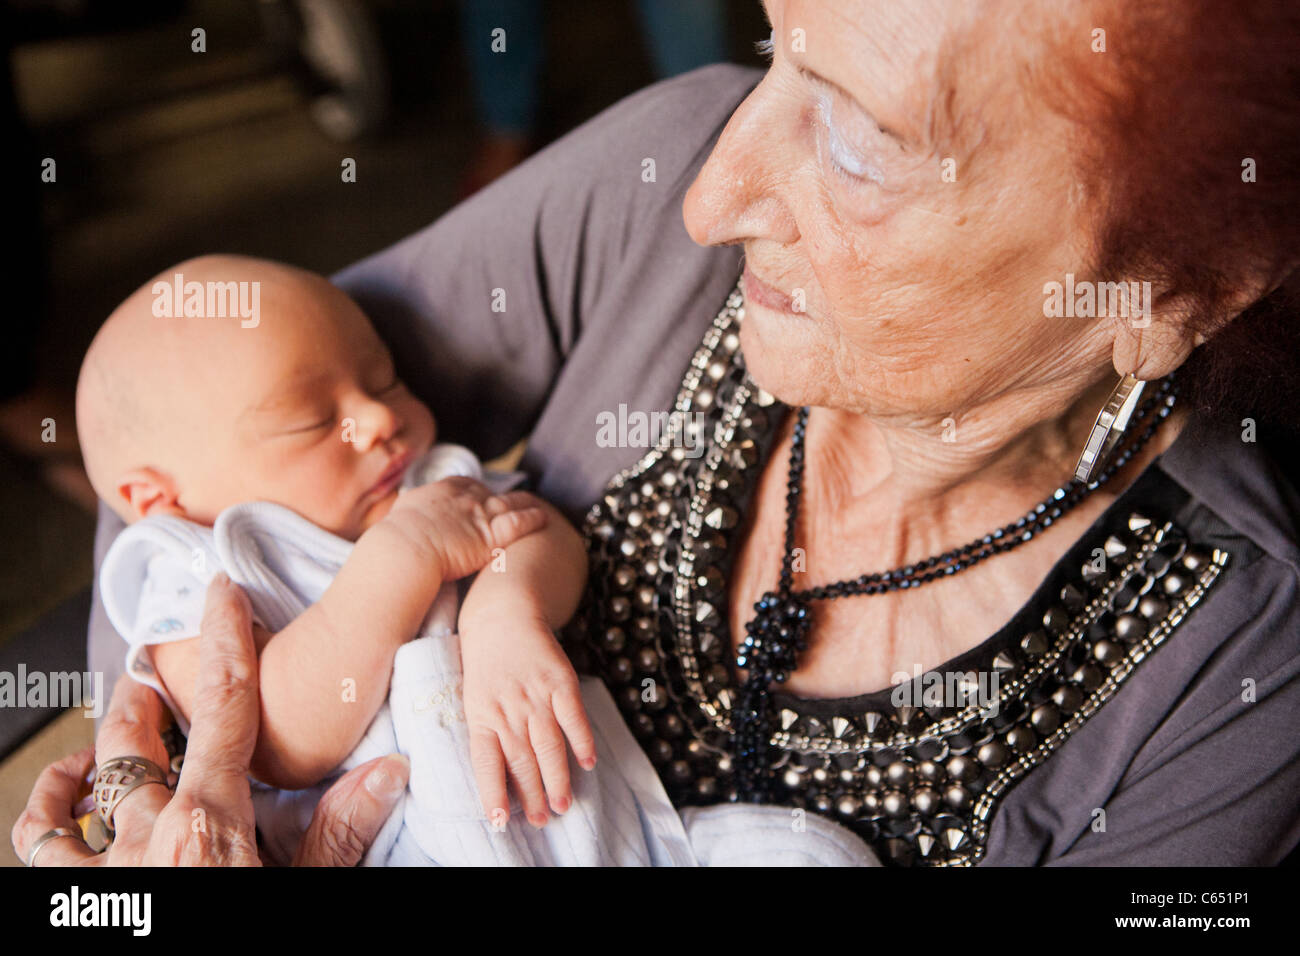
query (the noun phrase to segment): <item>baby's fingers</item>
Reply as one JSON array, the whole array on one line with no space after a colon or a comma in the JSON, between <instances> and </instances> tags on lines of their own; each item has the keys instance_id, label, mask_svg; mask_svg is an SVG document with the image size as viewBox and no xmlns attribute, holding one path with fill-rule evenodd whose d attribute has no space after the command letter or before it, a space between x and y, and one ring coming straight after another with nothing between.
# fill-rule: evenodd
<instances>
[{"instance_id":1,"label":"baby's fingers","mask_svg":"<svg viewBox=\"0 0 1300 956\"><path fill-rule=\"evenodd\" d=\"M569 742L575 756L581 766L586 770L592 770L595 766L597 758L594 737L582 700L579 686L575 681L571 686L567 686L555 692L552 696L552 707L557 720Z\"/></svg>"},{"instance_id":2,"label":"baby's fingers","mask_svg":"<svg viewBox=\"0 0 1300 956\"><path fill-rule=\"evenodd\" d=\"M504 548L521 538L542 529L547 523L547 513L539 506L530 506L515 510L507 510L490 518L489 527L492 546Z\"/></svg>"},{"instance_id":3,"label":"baby's fingers","mask_svg":"<svg viewBox=\"0 0 1300 956\"><path fill-rule=\"evenodd\" d=\"M558 813L565 813L572 803L568 763L568 752L560 728L551 714L543 712L529 718L529 739L540 769L542 779L551 807Z\"/></svg>"},{"instance_id":4,"label":"baby's fingers","mask_svg":"<svg viewBox=\"0 0 1300 956\"><path fill-rule=\"evenodd\" d=\"M502 739L508 772L514 783L528 821L539 829L545 825L549 818L542 780L535 755L530 742L508 733Z\"/></svg>"},{"instance_id":5,"label":"baby's fingers","mask_svg":"<svg viewBox=\"0 0 1300 956\"><path fill-rule=\"evenodd\" d=\"M471 764L485 813L494 826L503 830L510 816L508 792L506 784L505 763L500 741L494 732L486 728L475 728L470 732L470 752Z\"/></svg>"},{"instance_id":6,"label":"baby's fingers","mask_svg":"<svg viewBox=\"0 0 1300 956\"><path fill-rule=\"evenodd\" d=\"M540 499L530 493L522 491L509 491L502 494L490 495L483 500L483 506L489 517L494 517L502 513L512 511L519 511L539 507L542 503Z\"/></svg>"}]
</instances>

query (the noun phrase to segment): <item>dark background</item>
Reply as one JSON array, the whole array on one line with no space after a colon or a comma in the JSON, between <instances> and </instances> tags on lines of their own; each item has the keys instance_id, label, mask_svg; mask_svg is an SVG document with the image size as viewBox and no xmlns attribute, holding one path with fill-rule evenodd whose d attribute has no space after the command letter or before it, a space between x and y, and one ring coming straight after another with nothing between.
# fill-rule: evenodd
<instances>
[{"instance_id":1,"label":"dark background","mask_svg":"<svg viewBox=\"0 0 1300 956\"><path fill-rule=\"evenodd\" d=\"M330 137L313 118L310 105L319 91L268 24L265 0L1 0L23 143L4 146L20 153L18 182L5 182L21 214L9 223L10 242L36 257L6 255L6 289L23 291L6 311L7 339L36 334L32 367L38 384L70 395L86 344L112 308L154 273L189 256L218 250L281 259L327 274L424 226L456 202L479 137L454 0L356 0L374 21L390 83L387 122L375 132L346 142ZM0 668L82 669L94 530L91 514L51 487L39 461L0 447ZM538 145L563 133L655 78L632 0L548 0ZM757 0L728 0L728 33L732 60L759 63L752 44L769 33ZM0 716L0 759L51 715L6 709ZM57 183L40 183L40 159L57 160ZM357 183L340 182L342 158L357 160ZM191 52L191 29L206 29L207 53ZM39 229L22 225L24 202L38 206ZM27 262L44 260L43 277ZM61 443L71 424L58 420Z\"/></svg>"}]
</instances>

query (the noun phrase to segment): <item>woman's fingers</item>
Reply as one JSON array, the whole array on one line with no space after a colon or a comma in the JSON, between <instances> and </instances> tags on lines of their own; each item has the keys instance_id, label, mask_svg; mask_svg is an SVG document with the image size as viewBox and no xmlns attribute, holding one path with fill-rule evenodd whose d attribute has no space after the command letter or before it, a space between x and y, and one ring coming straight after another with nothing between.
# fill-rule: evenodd
<instances>
[{"instance_id":1,"label":"woman's fingers","mask_svg":"<svg viewBox=\"0 0 1300 956\"><path fill-rule=\"evenodd\" d=\"M529 719L529 740L538 762L546 796L552 809L558 813L565 813L572 804L567 748L559 726L552 715L542 711Z\"/></svg>"},{"instance_id":2,"label":"woman's fingers","mask_svg":"<svg viewBox=\"0 0 1300 956\"><path fill-rule=\"evenodd\" d=\"M96 738L95 749L99 764L114 757L138 756L146 758L161 766L168 764L167 752L161 734L169 719L162 701L152 689L125 675L117 681L108 707Z\"/></svg>"},{"instance_id":3,"label":"woman's fingers","mask_svg":"<svg viewBox=\"0 0 1300 956\"><path fill-rule=\"evenodd\" d=\"M169 718L161 700L152 689L124 675L117 682L96 739L95 754L98 765L117 757L142 757L165 769L170 763L161 733ZM123 797L113 812L114 828L129 834L147 834L171 795L165 788L154 785L139 786Z\"/></svg>"},{"instance_id":4,"label":"woman's fingers","mask_svg":"<svg viewBox=\"0 0 1300 956\"><path fill-rule=\"evenodd\" d=\"M43 835L57 827L64 827L80 835L80 831L72 816L72 809L81 797L87 775L94 764L94 748L87 748L63 758L46 767L39 776L23 812L14 825L11 836L15 852L24 863L28 862L33 848ZM41 867L74 865L96 854L80 839L60 838L47 842L40 850L38 863Z\"/></svg>"},{"instance_id":5,"label":"woman's fingers","mask_svg":"<svg viewBox=\"0 0 1300 956\"><path fill-rule=\"evenodd\" d=\"M42 868L55 867L90 866L107 865L106 855L93 851L80 837L80 830L77 837L61 837L45 843L39 850L35 865Z\"/></svg>"},{"instance_id":6,"label":"woman's fingers","mask_svg":"<svg viewBox=\"0 0 1300 956\"><path fill-rule=\"evenodd\" d=\"M176 794L186 796L195 806L251 818L251 801L247 775L258 732L259 716L258 662L252 631L252 614L246 595L223 574L216 574L209 585L201 627L199 671L184 768Z\"/></svg>"},{"instance_id":7,"label":"woman's fingers","mask_svg":"<svg viewBox=\"0 0 1300 956\"><path fill-rule=\"evenodd\" d=\"M65 837L61 836L44 843L39 849L34 865L41 868L101 865L106 864L106 856L92 850L82 839L78 828L72 827L76 837ZM31 845L43 835L47 830L37 834ZM30 857L24 856L22 861L27 862Z\"/></svg>"},{"instance_id":8,"label":"woman's fingers","mask_svg":"<svg viewBox=\"0 0 1300 956\"><path fill-rule=\"evenodd\" d=\"M294 866L355 866L360 862L404 792L409 778L410 768L409 760L399 753L372 760L350 771L333 784L320 800L295 857Z\"/></svg>"}]
</instances>

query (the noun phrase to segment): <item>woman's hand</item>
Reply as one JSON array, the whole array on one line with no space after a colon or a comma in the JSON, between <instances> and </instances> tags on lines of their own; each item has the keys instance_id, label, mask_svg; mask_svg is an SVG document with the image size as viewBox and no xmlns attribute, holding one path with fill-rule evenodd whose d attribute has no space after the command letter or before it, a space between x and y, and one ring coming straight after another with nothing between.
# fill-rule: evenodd
<instances>
[{"instance_id":1,"label":"woman's hand","mask_svg":"<svg viewBox=\"0 0 1300 956\"><path fill-rule=\"evenodd\" d=\"M222 574L209 585L200 639L200 672L184 767L175 794L159 785L140 786L123 798L113 814L116 836L106 853L95 854L80 838L58 837L40 847L38 865L176 866L181 865L260 866L248 773L259 722L257 666L248 598ZM144 757L165 768L168 762L161 734L167 716L162 702L152 690L124 676L117 684L95 747L56 761L42 772L11 835L15 849L24 862L41 836L58 826L79 832L73 813L88 793L97 755L101 761L120 756ZM388 755L356 768L337 781L319 802L294 862L296 866L352 866L358 863L405 789L410 765L401 755Z\"/></svg>"}]
</instances>

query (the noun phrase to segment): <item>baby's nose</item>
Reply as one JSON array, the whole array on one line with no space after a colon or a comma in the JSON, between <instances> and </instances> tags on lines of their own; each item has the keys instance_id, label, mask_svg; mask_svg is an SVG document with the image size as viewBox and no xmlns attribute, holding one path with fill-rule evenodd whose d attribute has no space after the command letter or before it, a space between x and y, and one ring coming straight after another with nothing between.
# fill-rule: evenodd
<instances>
[{"instance_id":1,"label":"baby's nose","mask_svg":"<svg viewBox=\"0 0 1300 956\"><path fill-rule=\"evenodd\" d=\"M374 402L363 414L358 424L358 451L366 451L377 442L387 441L393 437L400 428L400 422L394 411L383 403Z\"/></svg>"}]
</instances>

